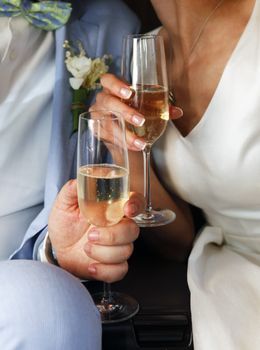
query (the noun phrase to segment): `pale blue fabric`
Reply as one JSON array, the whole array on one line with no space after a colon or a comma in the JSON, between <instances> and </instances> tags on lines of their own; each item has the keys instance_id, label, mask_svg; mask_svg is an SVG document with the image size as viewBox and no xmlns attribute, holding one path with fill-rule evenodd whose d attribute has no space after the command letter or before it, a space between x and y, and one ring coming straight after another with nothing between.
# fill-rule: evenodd
<instances>
[{"instance_id":1,"label":"pale blue fabric","mask_svg":"<svg viewBox=\"0 0 260 350\"><path fill-rule=\"evenodd\" d=\"M99 313L94 305L90 296L85 287L74 276L55 266L35 261L23 260L14 261L0 261L0 350L101 350L101 325Z\"/></svg>"},{"instance_id":2,"label":"pale blue fabric","mask_svg":"<svg viewBox=\"0 0 260 350\"><path fill-rule=\"evenodd\" d=\"M0 54L1 58L0 71L1 81L6 83L1 84L0 95L0 150L0 198L0 260L8 259L11 253L20 246L25 232L32 221L41 210L44 198L46 171L49 150L50 136L52 121L52 98L55 80L55 42L54 33L37 30L26 21L21 15L10 20L0 17Z\"/></svg>"}]
</instances>

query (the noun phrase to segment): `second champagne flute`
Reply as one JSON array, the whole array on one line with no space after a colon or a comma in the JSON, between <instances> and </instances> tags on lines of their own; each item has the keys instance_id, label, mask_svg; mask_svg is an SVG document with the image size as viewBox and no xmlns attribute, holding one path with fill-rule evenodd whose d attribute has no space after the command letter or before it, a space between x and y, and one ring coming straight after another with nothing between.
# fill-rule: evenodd
<instances>
[{"instance_id":1,"label":"second champagne flute","mask_svg":"<svg viewBox=\"0 0 260 350\"><path fill-rule=\"evenodd\" d=\"M124 216L123 207L129 196L129 171L127 145L126 145L124 121L122 117L109 111L96 111L81 114L79 120L77 169L78 189L78 198L80 210L82 214L91 225L98 226L109 226L117 224ZM110 284L104 282L104 292L92 295L95 303L100 311L102 322L107 323L123 321L133 316L138 311L139 307L137 301L133 298L125 294L111 291Z\"/></svg>"},{"instance_id":2,"label":"second champagne flute","mask_svg":"<svg viewBox=\"0 0 260 350\"><path fill-rule=\"evenodd\" d=\"M124 38L123 45L122 65L121 68L122 77L129 83L133 91L132 97L127 101L123 101L137 110L145 117L145 121L143 125L137 127L127 123L127 127L128 131L132 132L145 141L146 145L143 151L144 165L144 194L146 201L146 205L145 212L135 217L135 220L140 227L149 227L165 225L171 222L175 219L175 213L168 209L154 210L152 207L151 196L150 173L150 158L152 145L164 132L169 119L168 86L163 38L159 35L145 34L141 35L128 35Z\"/></svg>"}]
</instances>

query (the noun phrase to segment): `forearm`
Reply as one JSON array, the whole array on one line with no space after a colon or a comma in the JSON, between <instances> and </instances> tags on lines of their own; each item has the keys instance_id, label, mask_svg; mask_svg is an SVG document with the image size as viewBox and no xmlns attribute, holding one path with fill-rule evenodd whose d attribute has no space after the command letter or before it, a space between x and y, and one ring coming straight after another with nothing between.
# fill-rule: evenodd
<instances>
[{"instance_id":1,"label":"forearm","mask_svg":"<svg viewBox=\"0 0 260 350\"><path fill-rule=\"evenodd\" d=\"M167 257L182 260L186 258L191 248L194 235L194 226L191 212L187 203L183 201L176 196L171 195L162 185L152 168L151 171L152 207L154 208L167 208L173 210L176 215L176 219L170 224L163 226L154 228L144 229L142 235L145 241L159 253ZM143 162L141 153L131 152L130 155L130 174L131 190L143 193Z\"/></svg>"}]
</instances>

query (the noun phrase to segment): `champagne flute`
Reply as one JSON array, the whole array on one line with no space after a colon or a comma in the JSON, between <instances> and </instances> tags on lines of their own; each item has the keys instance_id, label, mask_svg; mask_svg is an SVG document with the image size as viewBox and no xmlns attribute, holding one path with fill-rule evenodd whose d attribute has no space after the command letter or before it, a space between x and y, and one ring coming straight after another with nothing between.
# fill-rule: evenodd
<instances>
[{"instance_id":1,"label":"champagne flute","mask_svg":"<svg viewBox=\"0 0 260 350\"><path fill-rule=\"evenodd\" d=\"M140 227L149 227L165 225L171 222L175 219L175 213L168 209L155 210L152 208L151 197L150 174L150 160L152 144L162 135L166 128L169 117L168 88L165 56L163 39L160 35L144 34L139 35L128 35L124 37L123 46L122 64L121 69L122 76L130 85L133 90L132 97L126 103L140 112L145 117L145 121L143 125L138 127L128 123L125 124L128 130L144 140L146 145L143 150L144 166L144 194L146 201L146 207L144 212L134 218L137 223Z\"/></svg>"},{"instance_id":2,"label":"champagne flute","mask_svg":"<svg viewBox=\"0 0 260 350\"><path fill-rule=\"evenodd\" d=\"M123 207L129 196L129 172L128 155L125 134L125 126L124 121L120 114L107 111L95 111L81 114L79 120L77 169L78 199L80 210L83 215L90 224L97 226L110 226L119 222L124 217ZM92 296L95 303L100 311L102 322L107 323L123 321L131 317L138 312L139 306L136 300L128 295L111 291L110 284L104 283L103 293L97 293Z\"/></svg>"}]
</instances>

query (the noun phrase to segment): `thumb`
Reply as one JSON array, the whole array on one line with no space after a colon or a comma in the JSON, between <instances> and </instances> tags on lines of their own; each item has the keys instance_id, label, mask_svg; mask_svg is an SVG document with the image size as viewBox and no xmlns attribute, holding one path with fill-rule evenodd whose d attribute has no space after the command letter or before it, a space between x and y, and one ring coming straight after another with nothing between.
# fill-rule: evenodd
<instances>
[{"instance_id":1,"label":"thumb","mask_svg":"<svg viewBox=\"0 0 260 350\"><path fill-rule=\"evenodd\" d=\"M124 208L124 212L127 217L133 217L141 213L143 210L145 206L144 196L139 193L135 192L131 192L129 198L129 200L125 203Z\"/></svg>"},{"instance_id":2,"label":"thumb","mask_svg":"<svg viewBox=\"0 0 260 350\"><path fill-rule=\"evenodd\" d=\"M62 188L59 193L56 200L56 206L57 206L62 210L75 210L75 206L78 207L77 187L77 182L74 178L73 180L69 180Z\"/></svg>"}]
</instances>

